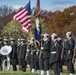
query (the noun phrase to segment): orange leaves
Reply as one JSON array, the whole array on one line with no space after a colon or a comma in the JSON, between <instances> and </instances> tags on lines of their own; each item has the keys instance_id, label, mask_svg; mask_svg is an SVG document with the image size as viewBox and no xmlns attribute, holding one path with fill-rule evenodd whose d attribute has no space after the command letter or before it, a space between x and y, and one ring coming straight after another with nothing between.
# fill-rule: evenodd
<instances>
[{"instance_id":1,"label":"orange leaves","mask_svg":"<svg viewBox=\"0 0 76 75\"><path fill-rule=\"evenodd\" d=\"M48 26L48 33L51 34L54 32L58 34L59 36L63 36L63 32L66 33L68 31L72 31L75 36L76 24L76 6L71 6L73 7L70 7L64 10L63 12L59 11L53 13L51 12L47 12L49 17L51 18L45 17L43 18L45 18L45 22ZM52 14L52 15L51 16L51 14Z\"/></svg>"}]
</instances>

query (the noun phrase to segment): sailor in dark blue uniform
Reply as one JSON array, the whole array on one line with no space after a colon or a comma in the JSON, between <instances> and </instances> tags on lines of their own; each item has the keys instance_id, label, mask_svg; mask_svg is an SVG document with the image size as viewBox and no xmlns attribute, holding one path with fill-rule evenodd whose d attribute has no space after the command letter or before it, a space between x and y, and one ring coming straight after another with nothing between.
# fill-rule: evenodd
<instances>
[{"instance_id":1,"label":"sailor in dark blue uniform","mask_svg":"<svg viewBox=\"0 0 76 75\"><path fill-rule=\"evenodd\" d=\"M25 39L22 38L21 41L21 51L20 51L21 63L22 71L25 72L26 72L26 66L27 64L25 59L26 55L27 47L25 43L24 44L25 40Z\"/></svg>"},{"instance_id":2,"label":"sailor in dark blue uniform","mask_svg":"<svg viewBox=\"0 0 76 75\"><path fill-rule=\"evenodd\" d=\"M44 75L44 69L47 73L47 75L50 75L49 68L49 62L50 50L50 41L48 37L48 34L44 34L44 37L41 42L42 42L41 48L42 52L41 63L42 68L41 66L41 74Z\"/></svg>"},{"instance_id":3,"label":"sailor in dark blue uniform","mask_svg":"<svg viewBox=\"0 0 76 75\"><path fill-rule=\"evenodd\" d=\"M22 66L21 60L21 56L20 58L21 52L21 40L20 37L17 41L17 50L18 62L19 70L21 70L21 64Z\"/></svg>"},{"instance_id":4,"label":"sailor in dark blue uniform","mask_svg":"<svg viewBox=\"0 0 76 75\"><path fill-rule=\"evenodd\" d=\"M72 35L71 32L67 32L66 35L67 39L65 45L65 58L68 70L69 70L70 75L73 75L74 73L74 63L73 65L72 61L74 54L74 50L73 50L75 46L75 42L73 38L72 39Z\"/></svg>"},{"instance_id":5,"label":"sailor in dark blue uniform","mask_svg":"<svg viewBox=\"0 0 76 75\"><path fill-rule=\"evenodd\" d=\"M52 42L51 42L50 55L50 63L49 61L51 68L52 66L53 72L54 70L54 75L60 75L60 69L59 65L60 61L60 47L58 43L57 36L57 34L53 33L51 36Z\"/></svg>"},{"instance_id":6,"label":"sailor in dark blue uniform","mask_svg":"<svg viewBox=\"0 0 76 75\"><path fill-rule=\"evenodd\" d=\"M31 36L30 43L30 49L31 53L30 56L30 62L31 62L30 66L32 70L32 73L34 73L36 69L36 59L37 57L36 56L37 46L34 38L32 37Z\"/></svg>"},{"instance_id":7,"label":"sailor in dark blue uniform","mask_svg":"<svg viewBox=\"0 0 76 75\"><path fill-rule=\"evenodd\" d=\"M58 42L58 44L60 47L60 61L59 65L60 69L60 75L62 75L63 70L62 67L63 62L62 59L63 61L62 56L62 49L63 51L62 39L61 38L57 38Z\"/></svg>"},{"instance_id":8,"label":"sailor in dark blue uniform","mask_svg":"<svg viewBox=\"0 0 76 75\"><path fill-rule=\"evenodd\" d=\"M3 57L0 53L0 72L2 69L2 59ZM0 50L3 45L2 41L4 40L0 37Z\"/></svg>"},{"instance_id":9,"label":"sailor in dark blue uniform","mask_svg":"<svg viewBox=\"0 0 76 75\"><path fill-rule=\"evenodd\" d=\"M3 71L6 66L6 70L7 72L10 68L10 65L11 64L7 65L8 61L10 63L10 57L9 56L10 54L7 55L3 55L3 64L4 66ZM9 46L9 42L8 39L4 39L3 42L4 46Z\"/></svg>"},{"instance_id":10,"label":"sailor in dark blue uniform","mask_svg":"<svg viewBox=\"0 0 76 75\"><path fill-rule=\"evenodd\" d=\"M10 39L11 43L12 50L10 54L10 62L13 67L13 70L16 71L17 69L17 59L18 61L17 56L17 46L15 42L15 40L16 39L12 38Z\"/></svg>"},{"instance_id":11,"label":"sailor in dark blue uniform","mask_svg":"<svg viewBox=\"0 0 76 75\"><path fill-rule=\"evenodd\" d=\"M30 40L28 40L27 43L27 50L26 55L27 67L30 67L30 53L31 55L30 46Z\"/></svg>"}]
</instances>

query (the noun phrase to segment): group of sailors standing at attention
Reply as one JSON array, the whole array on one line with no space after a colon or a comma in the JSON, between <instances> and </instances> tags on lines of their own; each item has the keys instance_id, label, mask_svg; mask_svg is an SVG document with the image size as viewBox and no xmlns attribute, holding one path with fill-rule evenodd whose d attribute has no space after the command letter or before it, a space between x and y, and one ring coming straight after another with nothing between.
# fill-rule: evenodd
<instances>
[{"instance_id":1,"label":"group of sailors standing at attention","mask_svg":"<svg viewBox=\"0 0 76 75\"><path fill-rule=\"evenodd\" d=\"M29 64L30 68L30 69L32 73L37 72L37 74L41 75L45 75L45 71L46 73L46 75L51 75L50 72L50 70L53 70L54 71L54 75L62 75L63 71L63 70L62 66L65 65L66 65L69 72L69 75L74 75L75 72L74 67L74 62L76 55L75 53L76 51L74 50L75 46L75 42L72 36L72 33L71 32L67 32L66 35L66 40L64 41L63 42L62 38L59 38L56 33L53 33L50 37L47 33L43 35L40 41L35 40L35 38L33 37L32 36L29 40L28 39L26 43L24 38L19 38L16 43L15 39L11 38L10 41L10 43L8 44L9 41L6 39L3 40L3 44L1 38L0 40L0 49L2 46L9 45L10 45L12 49L13 50L9 53L11 54L8 54L9 58L8 57L8 62L9 62L11 63L7 65L6 63L7 69L7 71L11 68L8 66L12 65L14 71L17 71L17 64L18 66L20 71L26 72L26 69ZM0 64L1 66L2 62L4 62L6 58L4 57L7 57L0 54ZM1 70L3 68L1 67L0 67Z\"/></svg>"},{"instance_id":2,"label":"group of sailors standing at attention","mask_svg":"<svg viewBox=\"0 0 76 75\"><path fill-rule=\"evenodd\" d=\"M54 71L54 75L62 75L63 70L62 67L64 65L66 65L70 75L73 75L75 73L74 68L73 58L74 60L76 56L74 53L76 51L74 50L75 44L75 42L72 36L72 33L71 32L67 32L66 34L66 38L68 38L63 42L61 38L58 37L56 33L53 33L49 38L49 35L48 34L44 34L42 39L40 41L38 45L34 43L36 43L36 42L34 38L31 40L33 42L29 42L28 46L29 44L30 46L28 51L29 55L27 55L29 58L31 69L32 73L36 72L34 71L36 70L38 74L43 75L44 75L44 71L46 71L46 75L50 75L50 69ZM39 49L37 52L37 48Z\"/></svg>"}]
</instances>

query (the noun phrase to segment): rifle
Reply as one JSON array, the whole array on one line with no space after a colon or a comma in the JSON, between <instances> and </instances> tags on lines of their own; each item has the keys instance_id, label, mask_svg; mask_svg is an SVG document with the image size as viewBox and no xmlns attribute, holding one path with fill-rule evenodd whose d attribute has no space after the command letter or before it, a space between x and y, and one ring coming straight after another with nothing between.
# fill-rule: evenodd
<instances>
[{"instance_id":1,"label":"rifle","mask_svg":"<svg viewBox=\"0 0 76 75\"><path fill-rule=\"evenodd\" d=\"M76 50L72 50L74 51L74 55L72 61L73 65L75 63L76 55Z\"/></svg>"},{"instance_id":2,"label":"rifle","mask_svg":"<svg viewBox=\"0 0 76 75\"><path fill-rule=\"evenodd\" d=\"M42 59L42 41L41 39L41 43L40 54L40 59Z\"/></svg>"},{"instance_id":3,"label":"rifle","mask_svg":"<svg viewBox=\"0 0 76 75\"><path fill-rule=\"evenodd\" d=\"M66 39L63 44L61 56L61 59L64 60L65 55L65 51Z\"/></svg>"}]
</instances>

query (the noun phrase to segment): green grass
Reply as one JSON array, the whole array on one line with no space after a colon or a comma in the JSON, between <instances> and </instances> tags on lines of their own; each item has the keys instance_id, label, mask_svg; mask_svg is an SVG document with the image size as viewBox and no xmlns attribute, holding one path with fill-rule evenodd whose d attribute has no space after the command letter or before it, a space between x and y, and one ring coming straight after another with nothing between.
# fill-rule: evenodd
<instances>
[{"instance_id":1,"label":"green grass","mask_svg":"<svg viewBox=\"0 0 76 75\"><path fill-rule=\"evenodd\" d=\"M24 72L18 71L7 71L9 72L5 71L0 71L0 75L38 75L36 73L32 74L31 71ZM63 75L69 75L68 71L64 70L66 71L63 71ZM52 70L50 73L50 75L54 75ZM76 75L76 73L74 74L75 75ZM45 75L46 75L46 74L45 73Z\"/></svg>"},{"instance_id":2,"label":"green grass","mask_svg":"<svg viewBox=\"0 0 76 75\"><path fill-rule=\"evenodd\" d=\"M31 73L30 68L29 69L28 67L26 72L18 71L12 71L12 68L11 71L0 71L0 75L37 75L36 71L34 74ZM69 72L68 72L66 67L64 65L63 70L63 75L69 75ZM54 75L53 71L50 70L50 75ZM75 67L75 74L73 75L76 75L76 64ZM46 75L46 73L44 74Z\"/></svg>"}]
</instances>

